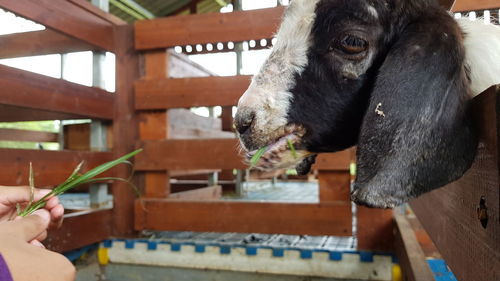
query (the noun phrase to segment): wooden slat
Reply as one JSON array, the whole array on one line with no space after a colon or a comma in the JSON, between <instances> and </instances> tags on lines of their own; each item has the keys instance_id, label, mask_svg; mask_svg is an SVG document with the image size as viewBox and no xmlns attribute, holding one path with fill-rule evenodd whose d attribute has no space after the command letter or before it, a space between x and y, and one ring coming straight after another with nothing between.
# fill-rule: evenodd
<instances>
[{"instance_id":1,"label":"wooden slat","mask_svg":"<svg viewBox=\"0 0 500 281\"><path fill-rule=\"evenodd\" d=\"M29 163L33 161L33 166L36 185L40 187L57 185L63 182L71 173L82 160L85 162L82 172L112 160L112 154L107 152L81 152L59 151L24 150L16 149L0 149L0 182L4 185L28 185L28 177Z\"/></svg>"},{"instance_id":2,"label":"wooden slat","mask_svg":"<svg viewBox=\"0 0 500 281\"><path fill-rule=\"evenodd\" d=\"M456 0L455 3L452 8L452 11L457 12L462 12L480 10L496 9L500 8L500 2L497 0Z\"/></svg>"},{"instance_id":3,"label":"wooden slat","mask_svg":"<svg viewBox=\"0 0 500 281\"><path fill-rule=\"evenodd\" d=\"M242 159L238 154L238 141L235 139L211 139L207 140L181 140L149 141L143 142L137 145L145 150L136 157L136 170L141 171L181 170L200 169L244 169L248 166L244 164Z\"/></svg>"},{"instance_id":4,"label":"wooden slat","mask_svg":"<svg viewBox=\"0 0 500 281\"><path fill-rule=\"evenodd\" d=\"M49 132L37 131L10 129L0 128L0 140L7 141L16 141L39 142L58 142L58 134Z\"/></svg>"},{"instance_id":5,"label":"wooden slat","mask_svg":"<svg viewBox=\"0 0 500 281\"><path fill-rule=\"evenodd\" d=\"M31 108L70 114L102 119L113 119L114 95L101 89L88 87L58 79L21 70L6 66L0 65L0 91L1 93L0 104Z\"/></svg>"},{"instance_id":6,"label":"wooden slat","mask_svg":"<svg viewBox=\"0 0 500 281\"><path fill-rule=\"evenodd\" d=\"M231 41L235 42L254 39L271 38L278 28L284 8L276 8L228 13L215 13L172 17L159 19L139 21L135 22L135 30L136 36L135 41L137 49L141 50L172 47L179 45L185 45L202 43L226 42Z\"/></svg>"},{"instance_id":7,"label":"wooden slat","mask_svg":"<svg viewBox=\"0 0 500 281\"><path fill-rule=\"evenodd\" d=\"M111 233L111 210L104 210L102 211L96 211L79 215L71 214L65 215L63 226L59 229L49 231L48 236L44 243L48 249L58 252L65 252L100 242L110 237Z\"/></svg>"},{"instance_id":8,"label":"wooden slat","mask_svg":"<svg viewBox=\"0 0 500 281\"><path fill-rule=\"evenodd\" d=\"M314 165L313 165L312 169L320 170L333 171L349 171L350 164L354 161L355 153L355 149L349 149L334 153L325 153L319 154Z\"/></svg>"},{"instance_id":9,"label":"wooden slat","mask_svg":"<svg viewBox=\"0 0 500 281\"><path fill-rule=\"evenodd\" d=\"M375 209L358 206L357 209L357 227L358 249L363 250L372 250L389 252L392 251L394 243L393 222L393 214L392 210L379 209Z\"/></svg>"},{"instance_id":10,"label":"wooden slat","mask_svg":"<svg viewBox=\"0 0 500 281\"><path fill-rule=\"evenodd\" d=\"M337 201L341 201L350 202L350 183L351 179L349 172L345 171L323 171L318 171L319 196L320 202Z\"/></svg>"},{"instance_id":11,"label":"wooden slat","mask_svg":"<svg viewBox=\"0 0 500 281\"><path fill-rule=\"evenodd\" d=\"M494 87L474 98L474 110L478 114L477 127L480 131L481 140L475 162L462 178L444 187L426 194L411 202L411 206L418 218L458 280L468 281L483 280L500 280L500 208L498 132L500 105L500 95ZM488 220L486 227L482 225L478 215L478 210L483 196L487 208Z\"/></svg>"},{"instance_id":12,"label":"wooden slat","mask_svg":"<svg viewBox=\"0 0 500 281\"><path fill-rule=\"evenodd\" d=\"M211 76L213 77L184 78L170 79L142 79L137 81L135 86L136 94L136 109L141 110L180 108L203 106L231 106L236 105L238 100L248 87L250 83L251 76L243 76L221 77Z\"/></svg>"},{"instance_id":13,"label":"wooden slat","mask_svg":"<svg viewBox=\"0 0 500 281\"><path fill-rule=\"evenodd\" d=\"M133 30L132 26L126 25L115 26L115 40L117 48L116 53L116 94L117 98L114 109L113 128L113 150L115 158L121 156L133 151L135 142L138 138L138 122L136 114L135 116L133 93L133 82L139 78L139 57L133 46ZM114 201L112 230L114 235L130 235L133 231L134 202L135 195L126 182L115 182L112 187ZM123 178L128 178L130 175L130 168L122 165L116 168L116 175Z\"/></svg>"},{"instance_id":14,"label":"wooden slat","mask_svg":"<svg viewBox=\"0 0 500 281\"><path fill-rule=\"evenodd\" d=\"M30 32L17 33L0 36L0 59L30 56L76 52L85 51L96 51L100 49L92 45L49 29Z\"/></svg>"},{"instance_id":15,"label":"wooden slat","mask_svg":"<svg viewBox=\"0 0 500 281\"><path fill-rule=\"evenodd\" d=\"M167 198L170 194L170 177L169 173L165 171L159 172L149 172L145 173L144 178L144 196L147 198Z\"/></svg>"},{"instance_id":16,"label":"wooden slat","mask_svg":"<svg viewBox=\"0 0 500 281\"><path fill-rule=\"evenodd\" d=\"M54 112L29 108L8 105L4 105L0 103L0 122L6 122L29 121L59 120L80 119L84 118L83 116L64 113Z\"/></svg>"},{"instance_id":17,"label":"wooden slat","mask_svg":"<svg viewBox=\"0 0 500 281\"><path fill-rule=\"evenodd\" d=\"M404 215L395 212L394 216L395 220L395 252L398 258L398 260L405 278L404 280L413 281L435 281L434 277L428 265L424 254L410 224Z\"/></svg>"},{"instance_id":18,"label":"wooden slat","mask_svg":"<svg viewBox=\"0 0 500 281\"><path fill-rule=\"evenodd\" d=\"M211 186L203 188L187 191L174 193L170 194L168 199L181 200L195 201L202 200L200 201L215 200L220 199L222 194L222 190L221 186L217 185L215 186Z\"/></svg>"},{"instance_id":19,"label":"wooden slat","mask_svg":"<svg viewBox=\"0 0 500 281\"><path fill-rule=\"evenodd\" d=\"M288 234L323 235L335 235L344 236L351 235L351 208L349 203L307 204L252 203L248 202L225 202L220 201L206 202L182 202L154 199L136 200L136 214L135 225L137 230L149 229L156 230L198 231L209 232L279 233Z\"/></svg>"},{"instance_id":20,"label":"wooden slat","mask_svg":"<svg viewBox=\"0 0 500 281\"><path fill-rule=\"evenodd\" d=\"M46 26L54 29L81 40L109 51L114 51L113 24L104 19L93 14L72 3L65 0L39 0L35 1L27 0L0 0L0 7L32 20Z\"/></svg>"}]
</instances>

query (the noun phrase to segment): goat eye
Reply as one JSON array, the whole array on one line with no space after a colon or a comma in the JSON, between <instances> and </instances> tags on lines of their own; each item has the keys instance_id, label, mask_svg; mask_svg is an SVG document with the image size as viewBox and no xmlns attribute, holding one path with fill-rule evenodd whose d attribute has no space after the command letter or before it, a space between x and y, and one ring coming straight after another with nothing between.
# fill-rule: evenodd
<instances>
[{"instance_id":1,"label":"goat eye","mask_svg":"<svg viewBox=\"0 0 500 281\"><path fill-rule=\"evenodd\" d=\"M363 39L353 35L345 35L339 40L335 42L334 46L329 47L332 51L334 47L342 51L347 54L352 54L350 55L358 54L363 52L367 49L368 45L367 41Z\"/></svg>"}]
</instances>

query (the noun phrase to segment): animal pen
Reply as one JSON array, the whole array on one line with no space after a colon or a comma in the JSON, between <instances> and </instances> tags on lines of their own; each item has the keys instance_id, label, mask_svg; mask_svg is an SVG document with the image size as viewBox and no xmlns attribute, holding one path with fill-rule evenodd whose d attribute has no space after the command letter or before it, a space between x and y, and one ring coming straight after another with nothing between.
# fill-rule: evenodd
<instances>
[{"instance_id":1,"label":"animal pen","mask_svg":"<svg viewBox=\"0 0 500 281\"><path fill-rule=\"evenodd\" d=\"M145 150L134 159L135 181L142 194L138 198L126 183L116 182L80 188L79 192L89 192L91 208L67 211L62 229L50 231L46 246L56 252L73 253L99 242L99 261L103 264L138 265L291 275L319 278L374 280L453 280L434 278L435 260L444 260L458 280L485 281L500 280L500 208L498 130L500 100L498 87L491 88L475 98L474 103L481 139L474 165L460 180L411 201L410 209L384 210L352 206L349 198L355 149L320 156L313 168L319 184L319 201L311 203L256 202L222 199L223 190L239 191L245 165L238 151L238 140L232 132L232 108L249 85L250 75L216 76L169 49L181 45L183 53L231 52L240 42L265 39L266 44L254 48L269 48L285 8L280 7L248 11L184 15L137 21L132 25L82 0L0 0L1 8L46 26L45 30L0 36L0 59L81 51L112 52L116 57L116 89L114 94L97 87L89 87L5 66L0 66L0 122L92 119L90 123L66 125L58 134L14 129L0 129L0 140L43 142L59 142L63 149L56 151L0 148L0 185L27 185L29 165L32 161L37 186L54 186L64 181L82 159L87 170L141 147ZM457 13L489 10L498 17L499 2L495 0L457 0L452 10ZM269 243L253 244L244 239L251 235L275 234L282 237L308 238L309 243L276 247ZM222 106L222 113L219 119L196 116L187 108ZM202 241L161 238L164 231L204 233ZM344 237L355 241L351 249L325 247L333 238ZM131 168L119 166L107 174L127 179ZM221 48L195 50L197 45L212 44ZM210 233L226 233L225 239L211 238ZM111 208L108 203L108 185L113 199ZM445 265L438 274L448 274ZM157 233L153 239L144 233ZM400 269L405 279L398 279ZM246 243L236 243L238 237Z\"/></svg>"}]
</instances>

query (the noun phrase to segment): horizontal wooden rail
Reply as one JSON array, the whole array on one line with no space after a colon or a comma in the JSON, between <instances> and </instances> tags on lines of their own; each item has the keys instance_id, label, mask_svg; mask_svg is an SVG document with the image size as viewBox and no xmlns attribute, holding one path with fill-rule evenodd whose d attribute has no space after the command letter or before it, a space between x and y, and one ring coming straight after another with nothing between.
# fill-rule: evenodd
<instances>
[{"instance_id":1,"label":"horizontal wooden rail","mask_svg":"<svg viewBox=\"0 0 500 281\"><path fill-rule=\"evenodd\" d=\"M37 131L10 129L0 128L0 141L16 141L39 142L58 142L58 134L49 132Z\"/></svg>"},{"instance_id":2,"label":"horizontal wooden rail","mask_svg":"<svg viewBox=\"0 0 500 281\"><path fill-rule=\"evenodd\" d=\"M62 113L23 107L9 105L5 105L0 103L0 122L32 121L55 120L60 120L79 119L83 116L72 114L66 113Z\"/></svg>"},{"instance_id":3,"label":"horizontal wooden rail","mask_svg":"<svg viewBox=\"0 0 500 281\"><path fill-rule=\"evenodd\" d=\"M135 224L136 230L165 230L217 232L270 233L317 235L333 235L344 236L351 235L351 203L304 204L257 203L216 201L208 202L181 202L157 199L138 199L136 203L136 210Z\"/></svg>"},{"instance_id":4,"label":"horizontal wooden rail","mask_svg":"<svg viewBox=\"0 0 500 281\"><path fill-rule=\"evenodd\" d=\"M214 13L171 17L159 19L138 21L135 24L135 43L136 49L141 50L163 48L167 48L180 45L226 42L231 41L236 42L255 39L271 38L278 28L284 10L283 6L275 8L227 13Z\"/></svg>"},{"instance_id":5,"label":"horizontal wooden rail","mask_svg":"<svg viewBox=\"0 0 500 281\"><path fill-rule=\"evenodd\" d=\"M108 119L113 119L113 112L115 96L113 94L97 88L88 87L62 80L21 70L6 66L0 65L0 86L2 90L2 95L0 99L0 104L22 107L69 114L87 118Z\"/></svg>"},{"instance_id":6,"label":"horizontal wooden rail","mask_svg":"<svg viewBox=\"0 0 500 281\"><path fill-rule=\"evenodd\" d=\"M53 186L62 183L71 173L81 161L85 161L83 172L113 159L113 154L108 152L84 152L62 151L23 150L21 149L0 149L0 178L0 183L4 185L28 185L28 180L29 162L33 163L35 182L38 187Z\"/></svg>"},{"instance_id":7,"label":"horizontal wooden rail","mask_svg":"<svg viewBox=\"0 0 500 281\"><path fill-rule=\"evenodd\" d=\"M456 0L454 5L453 6L452 11L457 12L463 12L481 10L496 9L500 8L500 2L497 0Z\"/></svg>"},{"instance_id":8,"label":"horizontal wooden rail","mask_svg":"<svg viewBox=\"0 0 500 281\"><path fill-rule=\"evenodd\" d=\"M87 51L92 51L101 50L101 49L85 42L49 29L46 30L29 32L17 33L0 36L0 44L2 47L0 50L0 59L9 58L53 54Z\"/></svg>"},{"instance_id":9,"label":"horizontal wooden rail","mask_svg":"<svg viewBox=\"0 0 500 281\"><path fill-rule=\"evenodd\" d=\"M179 140L149 141L143 142L137 145L145 150L136 157L135 169L139 171L185 170L210 169L244 169L248 166L243 163L243 159L237 154L238 148L238 141L235 139L201 139L199 140Z\"/></svg>"},{"instance_id":10,"label":"horizontal wooden rail","mask_svg":"<svg viewBox=\"0 0 500 281\"><path fill-rule=\"evenodd\" d=\"M36 1L26 0L18 0L14 1L8 0L0 0L0 7L39 23L46 26L62 32L66 34L85 41L91 44L113 52L114 50L113 24L106 20L66 0L40 0Z\"/></svg>"},{"instance_id":11,"label":"horizontal wooden rail","mask_svg":"<svg viewBox=\"0 0 500 281\"><path fill-rule=\"evenodd\" d=\"M236 105L238 100L248 87L252 76L243 76L221 77L211 76L213 77L165 79L153 79L155 80L144 79L138 80L135 85L136 109L143 110L148 110L205 106L232 106Z\"/></svg>"},{"instance_id":12,"label":"horizontal wooden rail","mask_svg":"<svg viewBox=\"0 0 500 281\"><path fill-rule=\"evenodd\" d=\"M140 171L184 170L197 169L244 169L248 168L239 152L239 143L237 139L193 139L189 140L174 140L148 141L140 142L137 146L145 150L136 157L136 169ZM318 157L317 162L313 169L348 171L352 157L351 150L347 150L337 153L323 154Z\"/></svg>"},{"instance_id":13,"label":"horizontal wooden rail","mask_svg":"<svg viewBox=\"0 0 500 281\"><path fill-rule=\"evenodd\" d=\"M111 210L102 210L85 213L80 215L76 214L71 214L65 215L63 226L61 228L49 231L48 236L44 243L48 249L58 252L65 252L93 244L108 239L111 235Z\"/></svg>"}]
</instances>

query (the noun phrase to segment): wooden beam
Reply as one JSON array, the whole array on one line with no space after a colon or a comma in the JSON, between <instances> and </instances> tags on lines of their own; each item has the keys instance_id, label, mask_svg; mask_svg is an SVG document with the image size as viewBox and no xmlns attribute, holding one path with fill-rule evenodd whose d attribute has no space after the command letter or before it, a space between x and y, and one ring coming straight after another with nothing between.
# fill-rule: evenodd
<instances>
[{"instance_id":1,"label":"wooden beam","mask_svg":"<svg viewBox=\"0 0 500 281\"><path fill-rule=\"evenodd\" d=\"M435 279L433 274L427 263L426 258L423 252L410 224L404 215L399 214L397 210L394 214L395 226L395 251L400 265L405 278L404 280L413 281L434 281Z\"/></svg>"},{"instance_id":2,"label":"wooden beam","mask_svg":"<svg viewBox=\"0 0 500 281\"><path fill-rule=\"evenodd\" d=\"M362 206L357 206L357 227L358 249L365 250L391 252L393 249L394 244L393 221L393 211L391 210L367 208Z\"/></svg>"},{"instance_id":3,"label":"wooden beam","mask_svg":"<svg viewBox=\"0 0 500 281\"><path fill-rule=\"evenodd\" d=\"M71 173L81 161L85 161L82 172L99 165L112 160L112 154L107 152L83 152L61 151L26 150L20 149L0 149L0 182L5 185L28 185L28 179L29 163L32 162L33 166L36 185L40 187L49 186L53 186L62 183Z\"/></svg>"},{"instance_id":4,"label":"wooden beam","mask_svg":"<svg viewBox=\"0 0 500 281\"><path fill-rule=\"evenodd\" d=\"M180 200L199 201L199 200L203 201L216 200L220 199L222 194L222 190L221 186L217 185L215 186L211 186L203 188L187 191L174 193L170 194L169 199Z\"/></svg>"},{"instance_id":5,"label":"wooden beam","mask_svg":"<svg viewBox=\"0 0 500 281\"><path fill-rule=\"evenodd\" d=\"M473 99L474 112L478 114L476 123L480 133L480 142L475 162L462 178L444 187L425 194L415 200L411 201L411 206L418 218L458 280L470 281L475 280L497 280L500 276L500 216L500 195L498 135L498 128L500 117L500 97L498 88L493 87Z\"/></svg>"},{"instance_id":6,"label":"wooden beam","mask_svg":"<svg viewBox=\"0 0 500 281\"><path fill-rule=\"evenodd\" d=\"M47 28L46 30L9 34L0 36L0 44L2 47L0 50L0 59L20 57L42 55L76 52L85 51L99 51L101 49L77 39L73 38Z\"/></svg>"},{"instance_id":7,"label":"wooden beam","mask_svg":"<svg viewBox=\"0 0 500 281\"><path fill-rule=\"evenodd\" d=\"M348 171L327 171L323 170L318 172L319 198L320 202L341 201L350 202L350 185L351 177Z\"/></svg>"},{"instance_id":8,"label":"wooden beam","mask_svg":"<svg viewBox=\"0 0 500 281\"><path fill-rule=\"evenodd\" d=\"M0 7L14 13L71 36L82 40L88 43L109 51L114 51L115 47L113 33L113 24L106 20L66 0L40 0L36 1L26 0L18 0L14 1L8 0L0 0Z\"/></svg>"},{"instance_id":9,"label":"wooden beam","mask_svg":"<svg viewBox=\"0 0 500 281\"><path fill-rule=\"evenodd\" d=\"M54 112L16 106L6 105L0 104L0 122L6 122L29 121L59 120L80 119L86 118L83 116L65 113Z\"/></svg>"},{"instance_id":10,"label":"wooden beam","mask_svg":"<svg viewBox=\"0 0 500 281\"><path fill-rule=\"evenodd\" d=\"M50 250L62 253L90 245L94 243L100 242L110 237L111 233L111 210L101 210L99 211L95 211L71 214L66 214L64 220L63 226L58 229L49 231L47 239L44 241L44 245Z\"/></svg>"},{"instance_id":11,"label":"wooden beam","mask_svg":"<svg viewBox=\"0 0 500 281\"><path fill-rule=\"evenodd\" d=\"M39 142L58 142L58 134L49 132L37 131L10 129L0 128L0 140L7 141L16 141Z\"/></svg>"},{"instance_id":12,"label":"wooden beam","mask_svg":"<svg viewBox=\"0 0 500 281\"><path fill-rule=\"evenodd\" d=\"M338 152L332 153L323 153L319 154L314 165L313 165L312 169L330 171L349 171L351 163L355 161L355 149L352 148Z\"/></svg>"},{"instance_id":13,"label":"wooden beam","mask_svg":"<svg viewBox=\"0 0 500 281\"><path fill-rule=\"evenodd\" d=\"M201 202L182 202L154 199L141 199L136 201L136 214L135 225L136 229L191 231L212 232L275 233L290 234L319 235L331 235L346 236L351 235L351 205L346 203L310 204L251 203L247 202L229 202L223 201Z\"/></svg>"},{"instance_id":14,"label":"wooden beam","mask_svg":"<svg viewBox=\"0 0 500 281\"><path fill-rule=\"evenodd\" d=\"M244 169L248 166L243 163L243 159L238 154L238 141L235 139L209 139L205 140L176 140L154 141L145 141L137 145L145 150L136 157L136 170L141 171L147 171L205 169Z\"/></svg>"},{"instance_id":15,"label":"wooden beam","mask_svg":"<svg viewBox=\"0 0 500 281\"><path fill-rule=\"evenodd\" d=\"M230 41L235 42L256 39L271 38L278 28L284 10L283 6L275 8L227 13L214 13L171 17L145 21L137 21L135 24L135 40L137 49L142 50L173 47L194 44L199 44Z\"/></svg>"},{"instance_id":16,"label":"wooden beam","mask_svg":"<svg viewBox=\"0 0 500 281\"><path fill-rule=\"evenodd\" d=\"M463 12L481 10L496 9L500 8L500 4L498 0L456 0L454 6L453 4L452 11L455 12Z\"/></svg>"},{"instance_id":17,"label":"wooden beam","mask_svg":"<svg viewBox=\"0 0 500 281\"><path fill-rule=\"evenodd\" d=\"M134 51L133 40L133 30L132 26L127 25L115 26L115 40L117 48L116 53L116 93L117 99L114 106L113 133L113 150L115 158L121 156L133 151L135 142L138 138L138 120L134 108L134 96L133 82L139 78L139 58L138 53ZM114 235L129 235L133 233L134 229L134 205L135 195L133 191L127 183L117 182L112 185L112 192L114 197L113 220L112 227ZM128 178L130 174L129 167L121 166L116 168L116 175L123 178Z\"/></svg>"},{"instance_id":18,"label":"wooden beam","mask_svg":"<svg viewBox=\"0 0 500 281\"><path fill-rule=\"evenodd\" d=\"M110 13L106 12L100 8L85 0L67 0L67 1L72 3L77 6L106 21L114 25L125 25L128 23L127 22L117 17Z\"/></svg>"},{"instance_id":19,"label":"wooden beam","mask_svg":"<svg viewBox=\"0 0 500 281\"><path fill-rule=\"evenodd\" d=\"M135 86L136 94L136 109L141 110L180 108L203 106L231 106L236 105L238 100L248 87L250 83L251 76L243 76L221 77L211 76L213 77L184 78L170 79L167 78L151 80L142 79L137 81Z\"/></svg>"},{"instance_id":20,"label":"wooden beam","mask_svg":"<svg viewBox=\"0 0 500 281\"><path fill-rule=\"evenodd\" d=\"M114 95L101 89L84 86L58 79L21 70L6 66L0 65L0 86L2 89L2 98L0 102L2 104L69 114L90 118L105 119L113 119L113 113L111 109L114 105Z\"/></svg>"}]
</instances>

